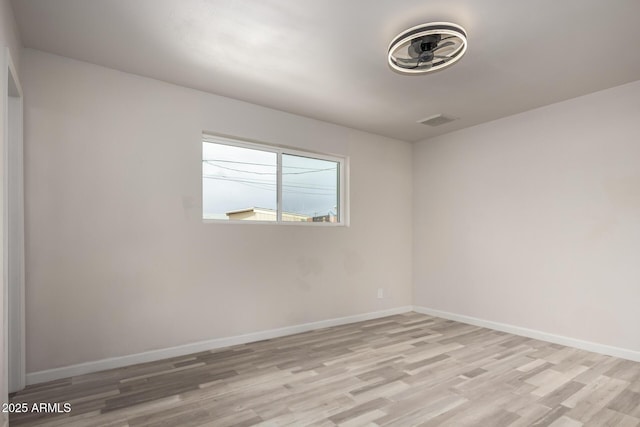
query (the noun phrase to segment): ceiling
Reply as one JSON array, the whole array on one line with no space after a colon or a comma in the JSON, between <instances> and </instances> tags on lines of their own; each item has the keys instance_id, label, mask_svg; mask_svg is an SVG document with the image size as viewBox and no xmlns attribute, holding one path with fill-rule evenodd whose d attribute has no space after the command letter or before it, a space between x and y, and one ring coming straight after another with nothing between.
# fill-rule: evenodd
<instances>
[{"instance_id":1,"label":"ceiling","mask_svg":"<svg viewBox=\"0 0 640 427\"><path fill-rule=\"evenodd\" d=\"M12 4L25 46L160 80L407 141L415 141L640 79L640 1L636 0L482 0L98 0L13 0ZM448 21L462 25L467 31L470 45L465 56L449 69L413 77L392 72L385 59L389 42L400 32L412 26L431 21ZM440 112L460 119L434 128L415 122Z\"/></svg>"}]
</instances>

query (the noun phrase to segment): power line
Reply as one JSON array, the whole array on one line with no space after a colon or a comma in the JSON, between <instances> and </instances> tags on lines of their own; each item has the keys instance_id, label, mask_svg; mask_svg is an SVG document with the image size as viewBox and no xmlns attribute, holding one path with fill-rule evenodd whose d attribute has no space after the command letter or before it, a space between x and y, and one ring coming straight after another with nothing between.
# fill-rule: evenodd
<instances>
[{"instance_id":1,"label":"power line","mask_svg":"<svg viewBox=\"0 0 640 427\"><path fill-rule=\"evenodd\" d=\"M253 163L249 162L242 162L229 160L213 159L203 159L202 161L207 163L214 162L230 163L248 165L263 166L276 168L276 164ZM292 169L315 170L315 168L305 167L289 166L283 165L283 168Z\"/></svg>"},{"instance_id":2,"label":"power line","mask_svg":"<svg viewBox=\"0 0 640 427\"><path fill-rule=\"evenodd\" d=\"M283 193L292 194L314 195L315 196L336 196L336 193L328 193L308 192L286 189L282 189ZM259 189L265 191L275 192L277 190L274 188L269 188L261 187L260 184L253 184L238 182L238 183L252 188Z\"/></svg>"},{"instance_id":3,"label":"power line","mask_svg":"<svg viewBox=\"0 0 640 427\"><path fill-rule=\"evenodd\" d=\"M245 179L229 177L210 175L204 175L203 173L203 178L214 179L226 181L244 182L247 183L259 184L272 186L276 186L278 184L276 182L269 180ZM330 186L316 186L302 185L286 184L282 184L283 187L299 188L308 189L328 190L332 190L336 187Z\"/></svg>"},{"instance_id":4,"label":"power line","mask_svg":"<svg viewBox=\"0 0 640 427\"><path fill-rule=\"evenodd\" d=\"M259 175L276 175L276 172L262 172L252 171L240 169L231 168L211 163L211 161L206 161L206 163L212 166L227 170L239 172L243 173L247 173ZM283 172L282 175L297 175L327 171L335 171L337 168L327 168L325 169L316 169L298 172Z\"/></svg>"}]
</instances>

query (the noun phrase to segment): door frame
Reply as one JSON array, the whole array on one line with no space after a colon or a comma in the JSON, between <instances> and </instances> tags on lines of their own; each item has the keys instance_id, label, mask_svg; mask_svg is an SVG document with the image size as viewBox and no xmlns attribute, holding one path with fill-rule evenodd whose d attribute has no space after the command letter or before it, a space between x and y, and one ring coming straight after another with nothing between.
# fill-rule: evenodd
<instances>
[{"instance_id":1,"label":"door frame","mask_svg":"<svg viewBox=\"0 0 640 427\"><path fill-rule=\"evenodd\" d=\"M25 332L25 274L24 229L24 161L23 138L23 92L9 48L4 47L3 82L4 87L3 96L4 111L3 178L3 254L4 272L3 283L4 305L4 365L7 391L12 392L23 389L26 385Z\"/></svg>"}]
</instances>

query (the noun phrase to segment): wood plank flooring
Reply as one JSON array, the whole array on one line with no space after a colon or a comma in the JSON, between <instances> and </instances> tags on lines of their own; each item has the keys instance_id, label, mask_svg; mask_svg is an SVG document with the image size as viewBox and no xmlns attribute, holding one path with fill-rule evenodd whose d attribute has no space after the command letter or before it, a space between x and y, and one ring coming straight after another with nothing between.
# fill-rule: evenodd
<instances>
[{"instance_id":1,"label":"wood plank flooring","mask_svg":"<svg viewBox=\"0 0 640 427\"><path fill-rule=\"evenodd\" d=\"M416 313L399 315L150 363L75 377L32 386L12 396L13 403L69 402L71 413L53 414L31 413L10 415L11 426L180 426L292 426L305 425L328 426L570 426L640 426L640 363L597 354Z\"/></svg>"}]
</instances>

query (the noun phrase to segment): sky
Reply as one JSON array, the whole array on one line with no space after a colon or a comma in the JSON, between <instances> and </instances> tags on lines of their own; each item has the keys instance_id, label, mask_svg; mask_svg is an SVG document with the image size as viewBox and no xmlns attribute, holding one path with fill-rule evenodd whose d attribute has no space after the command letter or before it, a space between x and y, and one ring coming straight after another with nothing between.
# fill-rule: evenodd
<instances>
[{"instance_id":1,"label":"sky","mask_svg":"<svg viewBox=\"0 0 640 427\"><path fill-rule=\"evenodd\" d=\"M266 208L275 210L277 206L276 192L277 186L277 157L276 153L207 142L203 142L203 218L227 219L226 212L254 207ZM330 211L335 212L337 204L338 162L282 154L282 193L283 212L294 213L312 216L327 215Z\"/></svg>"}]
</instances>

